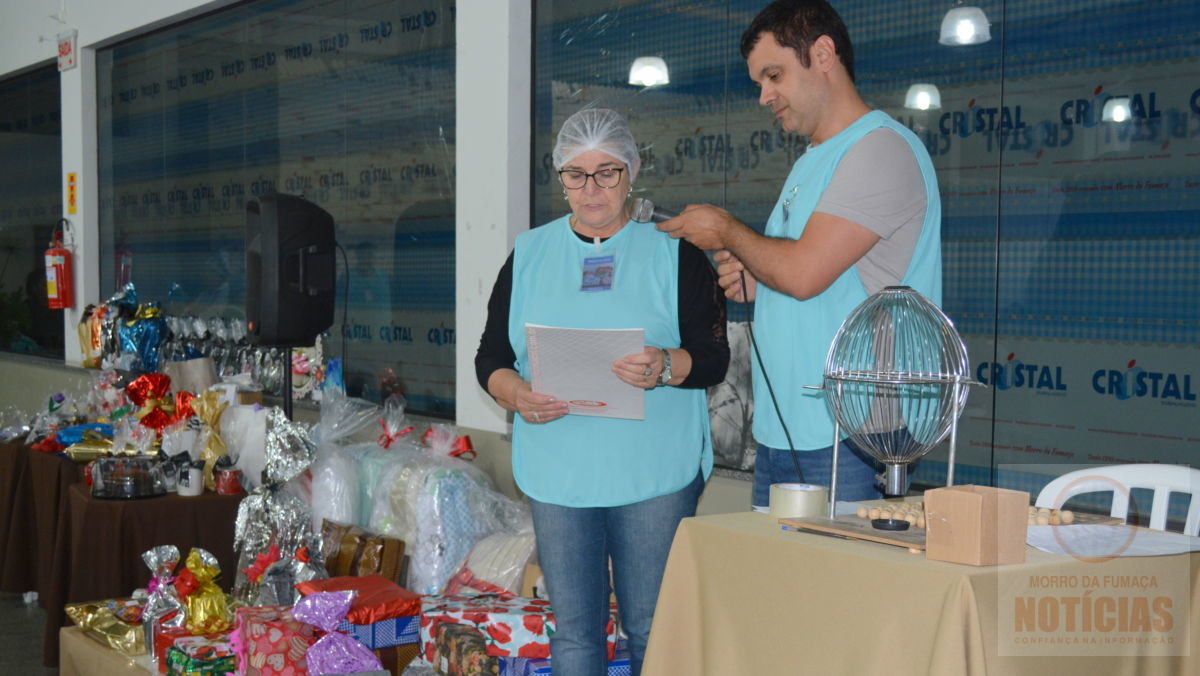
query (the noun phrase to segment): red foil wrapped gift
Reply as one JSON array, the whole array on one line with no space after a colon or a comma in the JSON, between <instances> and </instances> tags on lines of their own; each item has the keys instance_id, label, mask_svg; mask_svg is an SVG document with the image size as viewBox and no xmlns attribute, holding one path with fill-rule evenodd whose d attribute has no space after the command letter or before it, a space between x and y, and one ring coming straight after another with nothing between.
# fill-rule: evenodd
<instances>
[{"instance_id":1,"label":"red foil wrapped gift","mask_svg":"<svg viewBox=\"0 0 1200 676\"><path fill-rule=\"evenodd\" d=\"M175 402L168 396L170 391L170 377L164 374L143 374L126 386L126 392L131 401L139 408L135 416L143 426L160 431L175 419Z\"/></svg>"}]
</instances>

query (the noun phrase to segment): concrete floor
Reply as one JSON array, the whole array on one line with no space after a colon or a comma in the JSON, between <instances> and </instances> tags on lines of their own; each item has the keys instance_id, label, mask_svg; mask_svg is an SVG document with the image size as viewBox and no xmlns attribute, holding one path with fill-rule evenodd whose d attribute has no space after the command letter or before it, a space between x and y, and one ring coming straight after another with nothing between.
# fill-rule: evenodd
<instances>
[{"instance_id":1,"label":"concrete floor","mask_svg":"<svg viewBox=\"0 0 1200 676\"><path fill-rule=\"evenodd\" d=\"M55 676L59 673L57 668L47 668L42 666L43 629L45 620L45 611L37 604L28 605L24 603L21 594L0 593L0 676Z\"/></svg>"}]
</instances>

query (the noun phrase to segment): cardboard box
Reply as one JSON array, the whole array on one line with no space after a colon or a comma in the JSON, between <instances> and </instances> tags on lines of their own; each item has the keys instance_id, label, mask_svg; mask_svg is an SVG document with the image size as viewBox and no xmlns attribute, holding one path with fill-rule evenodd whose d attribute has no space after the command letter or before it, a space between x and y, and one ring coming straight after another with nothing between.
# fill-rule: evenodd
<instances>
[{"instance_id":1,"label":"cardboard box","mask_svg":"<svg viewBox=\"0 0 1200 676\"><path fill-rule=\"evenodd\" d=\"M237 403L240 405L263 405L264 399L262 390L248 390L238 389L236 394L237 396Z\"/></svg>"},{"instance_id":2,"label":"cardboard box","mask_svg":"<svg viewBox=\"0 0 1200 676\"><path fill-rule=\"evenodd\" d=\"M974 565L989 565L1023 563L1025 555L1028 509L1030 497L1028 492L973 485L960 485L925 491L926 533L926 559Z\"/></svg>"},{"instance_id":3,"label":"cardboard box","mask_svg":"<svg viewBox=\"0 0 1200 676\"><path fill-rule=\"evenodd\" d=\"M405 545L403 541L371 534L359 527L323 520L321 529L322 555L331 576L361 576L377 574L389 580L402 584Z\"/></svg>"},{"instance_id":4,"label":"cardboard box","mask_svg":"<svg viewBox=\"0 0 1200 676\"><path fill-rule=\"evenodd\" d=\"M420 650L420 644L415 642L408 644L395 646L379 649L373 649L372 652L379 658L384 669L392 676L401 676L411 662L419 656Z\"/></svg>"},{"instance_id":5,"label":"cardboard box","mask_svg":"<svg viewBox=\"0 0 1200 676\"><path fill-rule=\"evenodd\" d=\"M522 586L520 596L528 598L538 598L538 590L537 585L543 573L537 563L531 562L526 567L524 572ZM545 594L541 595L544 599Z\"/></svg>"}]
</instances>

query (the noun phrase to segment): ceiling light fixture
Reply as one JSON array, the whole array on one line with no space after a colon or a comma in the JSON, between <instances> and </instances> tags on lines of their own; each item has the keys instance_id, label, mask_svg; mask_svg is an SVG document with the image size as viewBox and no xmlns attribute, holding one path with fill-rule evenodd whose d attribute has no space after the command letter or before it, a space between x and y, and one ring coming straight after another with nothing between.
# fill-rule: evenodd
<instances>
[{"instance_id":1,"label":"ceiling light fixture","mask_svg":"<svg viewBox=\"0 0 1200 676\"><path fill-rule=\"evenodd\" d=\"M1109 122L1124 122L1129 120L1131 116L1130 97L1114 97L1105 101L1102 109L1101 120Z\"/></svg>"},{"instance_id":2,"label":"ceiling light fixture","mask_svg":"<svg viewBox=\"0 0 1200 676\"><path fill-rule=\"evenodd\" d=\"M991 39L989 22L983 10L974 6L964 6L960 4L948 10L942 21L941 25L939 42L944 45L955 46L979 44L987 42Z\"/></svg>"},{"instance_id":3,"label":"ceiling light fixture","mask_svg":"<svg viewBox=\"0 0 1200 676\"><path fill-rule=\"evenodd\" d=\"M669 84L669 73L666 63L661 57L653 56L645 56L636 58L630 69L628 84L646 87Z\"/></svg>"},{"instance_id":4,"label":"ceiling light fixture","mask_svg":"<svg viewBox=\"0 0 1200 676\"><path fill-rule=\"evenodd\" d=\"M936 85L928 83L918 83L910 86L906 93L904 104L905 108L919 110L937 110L941 108L941 100L940 93Z\"/></svg>"}]
</instances>

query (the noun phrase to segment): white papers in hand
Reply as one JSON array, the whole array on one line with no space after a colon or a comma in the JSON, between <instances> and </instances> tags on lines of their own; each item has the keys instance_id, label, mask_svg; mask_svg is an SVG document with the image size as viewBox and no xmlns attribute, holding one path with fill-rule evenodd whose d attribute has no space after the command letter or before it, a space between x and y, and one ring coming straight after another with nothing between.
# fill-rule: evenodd
<instances>
[{"instance_id":1,"label":"white papers in hand","mask_svg":"<svg viewBox=\"0 0 1200 676\"><path fill-rule=\"evenodd\" d=\"M568 403L570 414L644 420L644 390L621 381L611 370L612 363L627 355L644 351L643 329L578 329L526 324L527 341L532 387L535 392L551 395Z\"/></svg>"}]
</instances>

